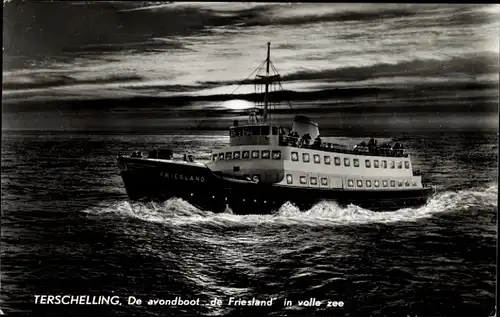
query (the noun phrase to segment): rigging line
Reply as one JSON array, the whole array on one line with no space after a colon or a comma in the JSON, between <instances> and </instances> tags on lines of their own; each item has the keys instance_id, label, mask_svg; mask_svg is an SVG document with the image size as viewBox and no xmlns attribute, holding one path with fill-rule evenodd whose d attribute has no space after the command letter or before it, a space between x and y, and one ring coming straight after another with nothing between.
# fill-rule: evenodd
<instances>
[{"instance_id":1,"label":"rigging line","mask_svg":"<svg viewBox=\"0 0 500 317\"><path fill-rule=\"evenodd\" d=\"M265 60L261 62L257 68L253 70L253 72L238 85L228 96L230 96L234 94L234 92L240 88L254 73L262 68L264 63L266 63L267 59L265 59ZM199 128L201 125L206 119L202 119L197 125L196 128ZM187 134L182 138L181 142L185 141L187 139L189 135ZM223 101L216 107L220 107L223 103L227 101L228 100L224 101ZM188 129L188 131L189 133L189 130L193 130L194 128L192 129Z\"/></svg>"},{"instance_id":2,"label":"rigging line","mask_svg":"<svg viewBox=\"0 0 500 317\"><path fill-rule=\"evenodd\" d=\"M278 74L279 74L278 70L276 68L272 62L271 61L271 65L273 70L274 71ZM282 81L278 80L278 83L280 87L284 92L285 90L281 84L281 82ZM293 108L289 100L287 100L287 104L288 102L289 107L293 109Z\"/></svg>"}]
</instances>

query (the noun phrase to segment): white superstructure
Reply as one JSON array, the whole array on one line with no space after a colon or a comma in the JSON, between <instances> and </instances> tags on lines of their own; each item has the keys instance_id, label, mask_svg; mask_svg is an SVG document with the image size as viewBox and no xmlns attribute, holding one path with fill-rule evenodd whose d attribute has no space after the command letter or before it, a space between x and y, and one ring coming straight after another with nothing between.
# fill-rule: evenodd
<instances>
[{"instance_id":1,"label":"white superstructure","mask_svg":"<svg viewBox=\"0 0 500 317\"><path fill-rule=\"evenodd\" d=\"M340 148L321 142L318 124L303 116L296 116L291 126L291 131L271 122L269 111L269 88L273 82L279 81L279 74L269 75L270 51L268 42L268 50L266 76L257 75L257 80L265 86L262 122L258 121L255 108L247 124L239 125L237 123L229 129L230 143L228 147L212 151L211 161L206 165L214 172L219 172L225 176L251 180L266 184L274 184L282 186L330 189L383 191L388 190L406 190L422 188L421 176L413 172L410 158L399 145L378 147L373 140L354 149Z\"/></svg>"}]
</instances>

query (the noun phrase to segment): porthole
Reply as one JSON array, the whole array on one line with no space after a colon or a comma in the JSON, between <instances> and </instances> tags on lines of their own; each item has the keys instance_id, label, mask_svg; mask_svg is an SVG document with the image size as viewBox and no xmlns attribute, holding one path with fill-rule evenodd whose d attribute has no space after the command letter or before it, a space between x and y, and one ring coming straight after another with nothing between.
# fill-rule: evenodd
<instances>
[{"instance_id":1,"label":"porthole","mask_svg":"<svg viewBox=\"0 0 500 317\"><path fill-rule=\"evenodd\" d=\"M330 165L331 163L331 161L330 156L324 156L324 161L326 165Z\"/></svg>"},{"instance_id":2,"label":"porthole","mask_svg":"<svg viewBox=\"0 0 500 317\"><path fill-rule=\"evenodd\" d=\"M374 160L374 165L373 163L374 168L379 168L379 161L378 160Z\"/></svg>"},{"instance_id":3,"label":"porthole","mask_svg":"<svg viewBox=\"0 0 500 317\"><path fill-rule=\"evenodd\" d=\"M357 187L363 187L363 181L361 180L357 180Z\"/></svg>"},{"instance_id":4,"label":"porthole","mask_svg":"<svg viewBox=\"0 0 500 317\"><path fill-rule=\"evenodd\" d=\"M252 180L255 182L260 182L260 175L258 174L256 174L252 176Z\"/></svg>"},{"instance_id":5,"label":"porthole","mask_svg":"<svg viewBox=\"0 0 500 317\"><path fill-rule=\"evenodd\" d=\"M350 159L346 157L345 159L344 157L344 166L348 167L349 165L350 167Z\"/></svg>"},{"instance_id":6,"label":"porthole","mask_svg":"<svg viewBox=\"0 0 500 317\"><path fill-rule=\"evenodd\" d=\"M334 160L334 162L336 166L340 166L341 165L341 161L340 157L335 157Z\"/></svg>"},{"instance_id":7,"label":"porthole","mask_svg":"<svg viewBox=\"0 0 500 317\"><path fill-rule=\"evenodd\" d=\"M365 181L366 187L371 187L372 183L371 180L367 180Z\"/></svg>"},{"instance_id":8,"label":"porthole","mask_svg":"<svg viewBox=\"0 0 500 317\"><path fill-rule=\"evenodd\" d=\"M303 153L303 162L307 162L306 163L310 162L310 155L307 153Z\"/></svg>"},{"instance_id":9,"label":"porthole","mask_svg":"<svg viewBox=\"0 0 500 317\"><path fill-rule=\"evenodd\" d=\"M296 152L291 152L291 155L292 161L298 161L298 153Z\"/></svg>"},{"instance_id":10,"label":"porthole","mask_svg":"<svg viewBox=\"0 0 500 317\"><path fill-rule=\"evenodd\" d=\"M355 167L359 167L359 159L353 159L353 166Z\"/></svg>"},{"instance_id":11,"label":"porthole","mask_svg":"<svg viewBox=\"0 0 500 317\"><path fill-rule=\"evenodd\" d=\"M380 183L379 180L375 180L374 182L374 186L376 187L380 187Z\"/></svg>"},{"instance_id":12,"label":"porthole","mask_svg":"<svg viewBox=\"0 0 500 317\"><path fill-rule=\"evenodd\" d=\"M354 185L354 181L352 180L348 180L348 185L349 187L353 187Z\"/></svg>"},{"instance_id":13,"label":"porthole","mask_svg":"<svg viewBox=\"0 0 500 317\"><path fill-rule=\"evenodd\" d=\"M293 182L293 178L291 174L287 174L286 178L287 182L287 184L292 184Z\"/></svg>"},{"instance_id":14,"label":"porthole","mask_svg":"<svg viewBox=\"0 0 500 317\"><path fill-rule=\"evenodd\" d=\"M317 177L310 177L310 184L313 185L317 185Z\"/></svg>"},{"instance_id":15,"label":"porthole","mask_svg":"<svg viewBox=\"0 0 500 317\"><path fill-rule=\"evenodd\" d=\"M368 168L372 167L371 166L371 164L370 160L365 160L365 166Z\"/></svg>"},{"instance_id":16,"label":"porthole","mask_svg":"<svg viewBox=\"0 0 500 317\"><path fill-rule=\"evenodd\" d=\"M300 183L303 184L307 184L307 177L305 176L300 176Z\"/></svg>"}]
</instances>

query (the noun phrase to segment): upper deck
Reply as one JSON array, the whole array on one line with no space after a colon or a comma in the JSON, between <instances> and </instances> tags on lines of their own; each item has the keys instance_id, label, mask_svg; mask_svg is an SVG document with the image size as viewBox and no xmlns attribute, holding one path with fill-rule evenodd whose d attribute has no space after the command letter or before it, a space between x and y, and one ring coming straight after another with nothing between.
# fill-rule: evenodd
<instances>
[{"instance_id":1,"label":"upper deck","mask_svg":"<svg viewBox=\"0 0 500 317\"><path fill-rule=\"evenodd\" d=\"M321 142L319 135L312 143L303 137L301 138L292 133L288 133L288 129L278 126L280 125L260 124L254 124L236 125L229 128L230 136L230 146L255 145L286 146L298 148L318 150L327 152L347 154L387 157L409 157L401 144L396 143L393 145L386 144L378 147L375 143L368 143L368 145L359 145L353 148L349 148L345 146L333 143Z\"/></svg>"}]
</instances>

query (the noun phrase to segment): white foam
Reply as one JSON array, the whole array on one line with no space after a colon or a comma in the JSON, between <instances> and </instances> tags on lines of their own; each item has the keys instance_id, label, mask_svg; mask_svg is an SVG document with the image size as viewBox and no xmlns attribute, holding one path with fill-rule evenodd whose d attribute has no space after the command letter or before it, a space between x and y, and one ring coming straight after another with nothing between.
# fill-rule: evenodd
<instances>
[{"instance_id":1,"label":"white foam","mask_svg":"<svg viewBox=\"0 0 500 317\"><path fill-rule=\"evenodd\" d=\"M347 224L386 223L405 221L416 221L423 218L427 218L437 214L464 212L468 210L482 210L497 207L498 186L494 184L483 188L475 188L457 191L447 191L434 195L425 206L417 208L406 208L395 211L380 211L376 212L353 205L342 207L335 202L325 201L318 203L308 210L302 212L290 202L285 203L275 213L267 215L235 215L229 207L224 213L215 213L198 209L184 200L177 198L173 198L161 203L131 203L127 201L119 201L113 204L106 204L84 210L86 214L101 216L109 215L135 218L149 222L168 223L172 225L178 225L202 223L209 223L216 226L222 226L272 224L289 224L318 225L333 224L338 225Z\"/></svg>"}]
</instances>

